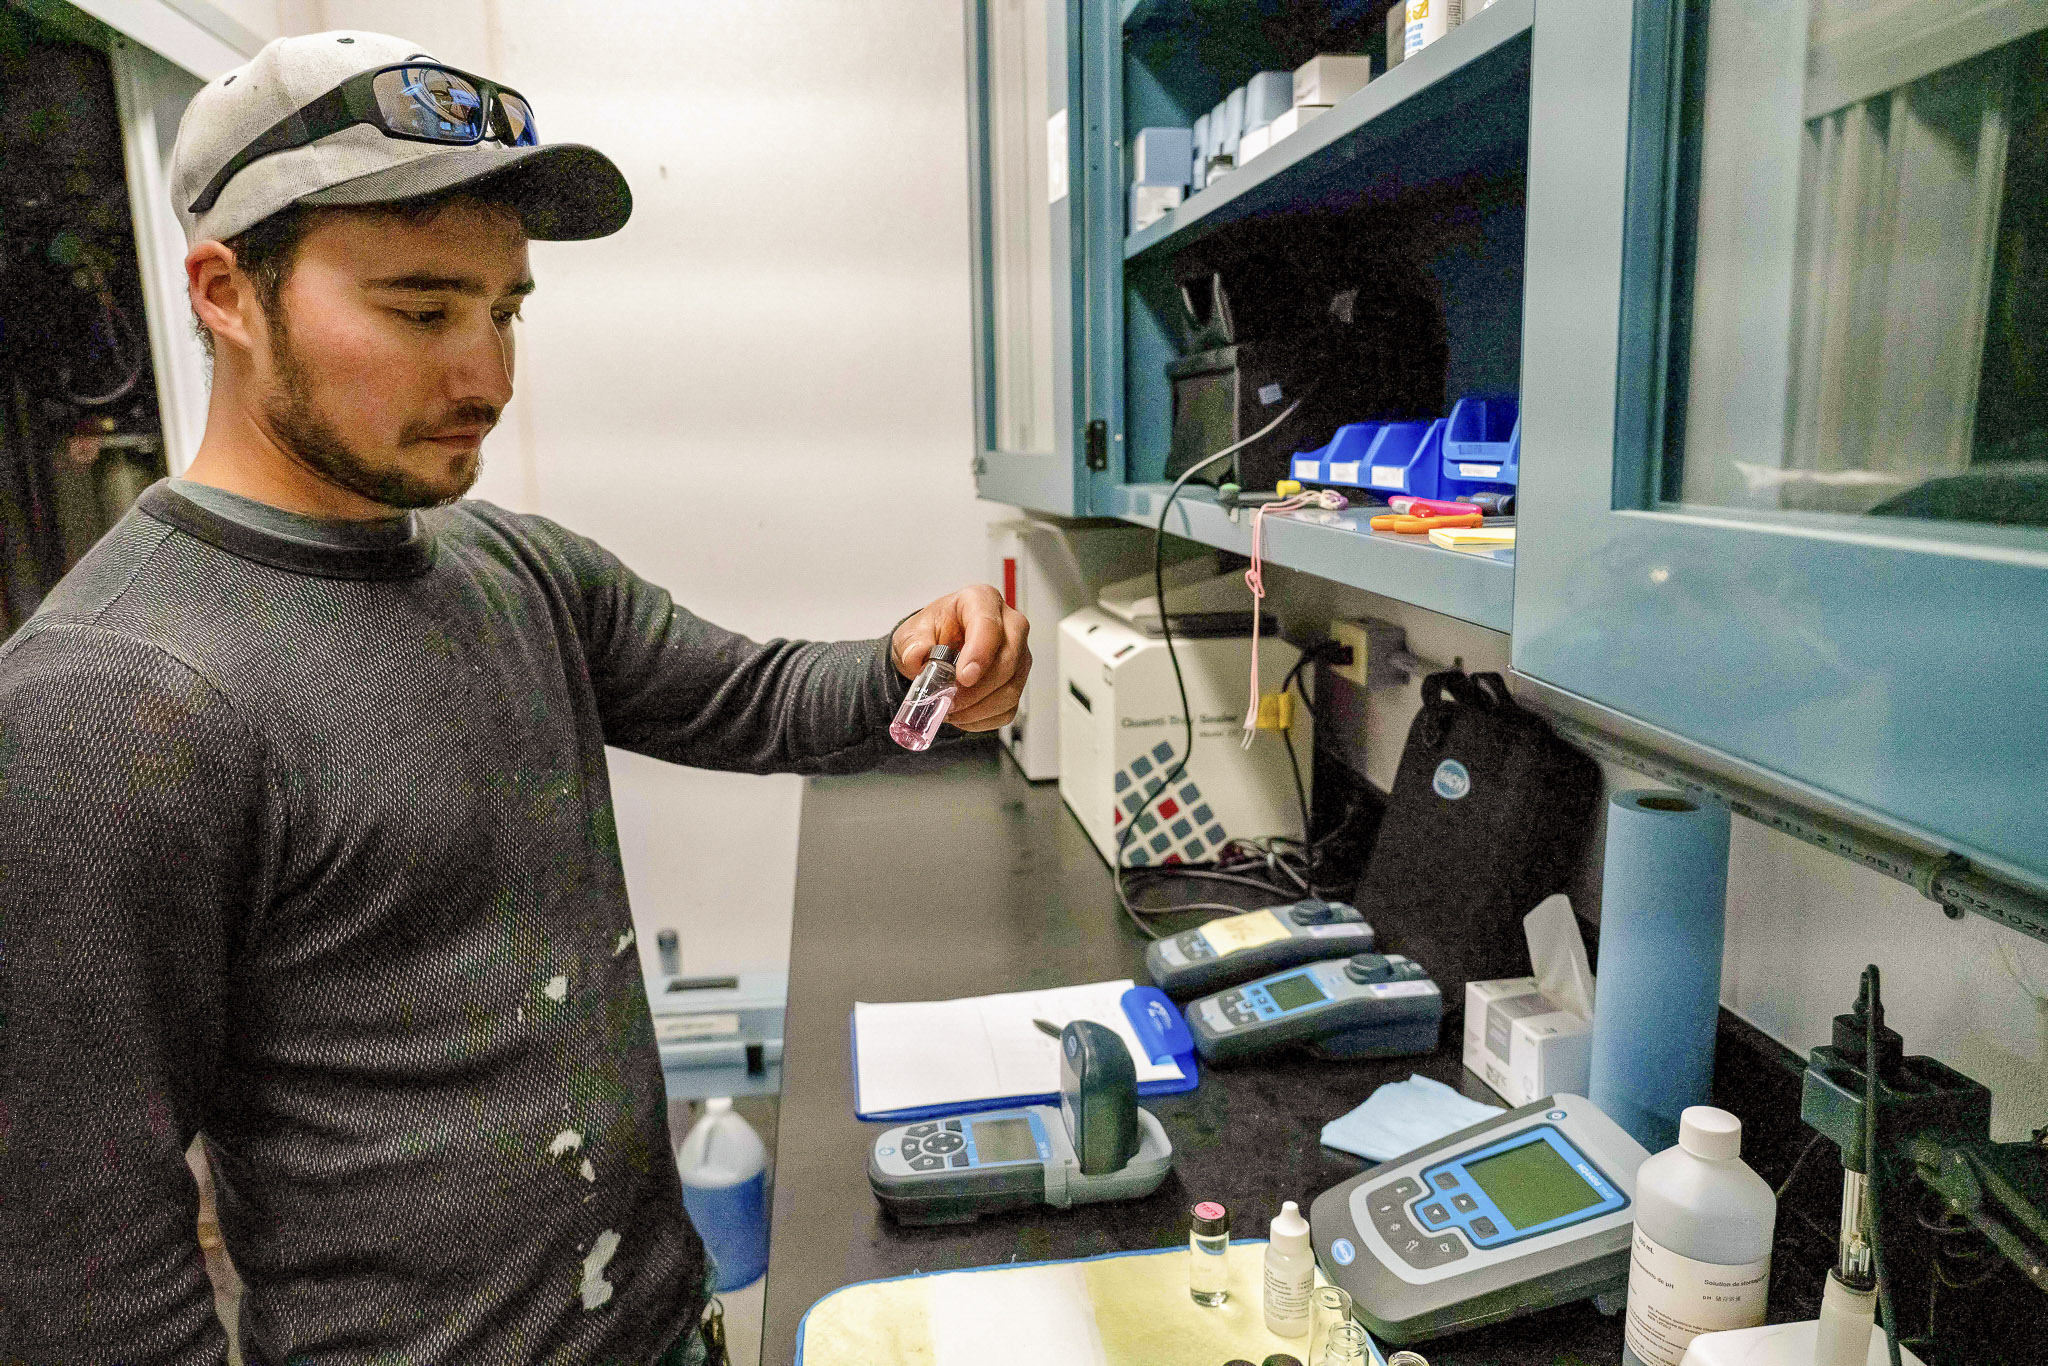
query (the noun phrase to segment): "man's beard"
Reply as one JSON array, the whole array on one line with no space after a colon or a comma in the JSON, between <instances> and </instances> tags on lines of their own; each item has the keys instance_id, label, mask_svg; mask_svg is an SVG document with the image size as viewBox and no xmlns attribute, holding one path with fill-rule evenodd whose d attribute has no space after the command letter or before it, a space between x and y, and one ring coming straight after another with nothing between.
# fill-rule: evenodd
<instances>
[{"instance_id":1,"label":"man's beard","mask_svg":"<svg viewBox=\"0 0 2048 1366\"><path fill-rule=\"evenodd\" d=\"M472 487L480 471L480 456L469 451L450 456L445 480L432 480L401 467L388 469L373 468L355 452L344 436L314 406L309 375L292 348L281 317L270 330L279 389L265 398L264 412L274 434L290 455L326 481L396 510L437 507L457 500ZM459 413L457 421L495 422L496 411Z\"/></svg>"}]
</instances>

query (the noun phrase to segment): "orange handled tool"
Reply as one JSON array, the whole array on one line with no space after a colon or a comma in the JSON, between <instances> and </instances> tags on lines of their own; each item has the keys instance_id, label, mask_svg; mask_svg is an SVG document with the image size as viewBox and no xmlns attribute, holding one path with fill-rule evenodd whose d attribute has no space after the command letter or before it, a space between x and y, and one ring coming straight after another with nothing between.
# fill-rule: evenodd
<instances>
[{"instance_id":1,"label":"orange handled tool","mask_svg":"<svg viewBox=\"0 0 2048 1366\"><path fill-rule=\"evenodd\" d=\"M1371 530L1405 533L1424 533L1437 528L1461 528L1482 526L1484 521L1483 513L1476 511L1470 513L1450 516L1422 516L1395 514L1375 516L1370 521Z\"/></svg>"}]
</instances>

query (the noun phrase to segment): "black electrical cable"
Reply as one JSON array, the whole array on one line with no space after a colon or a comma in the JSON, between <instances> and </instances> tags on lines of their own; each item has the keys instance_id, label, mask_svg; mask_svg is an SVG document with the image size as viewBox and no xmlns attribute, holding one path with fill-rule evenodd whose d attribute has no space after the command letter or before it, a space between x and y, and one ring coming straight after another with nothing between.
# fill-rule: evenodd
<instances>
[{"instance_id":1,"label":"black electrical cable","mask_svg":"<svg viewBox=\"0 0 2048 1366\"><path fill-rule=\"evenodd\" d=\"M1125 854L1141 819L1161 795L1171 790L1185 770L1192 751L1193 723L1182 672L1173 641L1163 575L1164 536L1172 504L1194 475L1269 435L1296 412L1309 394L1302 394L1259 430L1188 467L1172 484L1162 504L1155 529L1153 574L1155 585L1155 605L1174 678L1184 722L1184 744L1171 769L1165 773L1125 825L1117 845L1113 881L1120 906L1127 919L1147 938L1159 938L1129 901L1125 886Z\"/></svg>"},{"instance_id":2,"label":"black electrical cable","mask_svg":"<svg viewBox=\"0 0 2048 1366\"><path fill-rule=\"evenodd\" d=\"M1800 1151L1781 1184L1776 1188L1775 1199L1782 1202L1810 1156L1827 1139L1824 1134L1816 1133Z\"/></svg>"},{"instance_id":3,"label":"black electrical cable","mask_svg":"<svg viewBox=\"0 0 2048 1366\"><path fill-rule=\"evenodd\" d=\"M1875 964L1865 967L1863 987L1868 1000L1865 1027L1865 1086L1863 1123L1868 1215L1871 1246L1879 1308L1887 1344L1890 1366L1902 1366L1895 1311L1883 1250L1881 1233L1880 1170L1882 1164L1877 1144L1880 1085L1878 1042L1882 1030L1879 970Z\"/></svg>"}]
</instances>

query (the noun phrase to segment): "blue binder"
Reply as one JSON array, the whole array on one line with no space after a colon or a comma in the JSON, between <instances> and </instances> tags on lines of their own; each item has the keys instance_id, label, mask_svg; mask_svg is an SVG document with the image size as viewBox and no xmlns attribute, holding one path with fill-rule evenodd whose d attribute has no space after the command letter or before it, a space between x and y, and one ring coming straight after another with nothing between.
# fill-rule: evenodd
<instances>
[{"instance_id":1,"label":"blue binder","mask_svg":"<svg viewBox=\"0 0 2048 1366\"><path fill-rule=\"evenodd\" d=\"M1194 1089L1199 1081L1194 1043L1179 1009L1155 986L1134 986L1120 997L1122 1009L1153 1063L1175 1062L1184 1077L1139 1083L1139 1096L1183 1093ZM855 1109L856 1117L865 1121L900 1123L1033 1104L1057 1104L1059 1097L1057 1091L1041 1094L982 1098L963 1102L869 1113ZM853 1055L853 1075L856 1098L859 1093L859 1068L858 1033L849 1017L849 1037Z\"/></svg>"}]
</instances>

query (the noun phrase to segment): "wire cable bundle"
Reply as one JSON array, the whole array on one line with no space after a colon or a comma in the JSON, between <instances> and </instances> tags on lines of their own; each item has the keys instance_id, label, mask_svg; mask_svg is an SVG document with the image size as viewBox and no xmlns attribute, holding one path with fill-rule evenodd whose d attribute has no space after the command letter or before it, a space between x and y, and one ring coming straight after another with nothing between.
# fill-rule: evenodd
<instances>
[{"instance_id":1,"label":"wire cable bundle","mask_svg":"<svg viewBox=\"0 0 2048 1366\"><path fill-rule=\"evenodd\" d=\"M1126 866L1125 856L1141 818L1163 794L1171 790L1187 768L1195 735L1183 674L1174 643L1164 581L1164 538L1172 504L1195 475L1267 436L1289 419L1308 396L1304 393L1261 429L1187 468L1174 480L1162 503L1155 527L1153 577L1161 631L1173 673L1183 721L1184 741L1170 768L1159 778L1124 825L1116 847L1114 884L1121 911L1147 940L1160 937L1147 920L1148 916L1204 911L1235 914L1246 908L1215 901L1141 908L1133 904L1129 883L1134 879L1189 879L1244 886L1290 899L1320 894L1317 853L1357 815L1355 807L1319 842L1276 837L1226 842L1214 866ZM1309 829L1307 795L1291 736L1283 729L1301 809L1304 835ZM1313 650L1299 658L1281 687L1295 686L1307 706L1309 698L1298 680L1303 667L1317 656ZM1248 577L1255 590L1255 610L1263 587ZM1248 720L1255 720L1257 701L1255 692ZM1257 619L1254 615L1254 650L1257 638Z\"/></svg>"}]
</instances>

